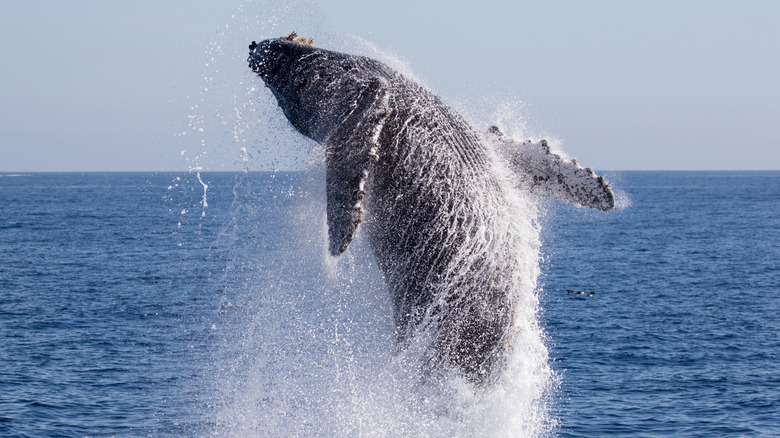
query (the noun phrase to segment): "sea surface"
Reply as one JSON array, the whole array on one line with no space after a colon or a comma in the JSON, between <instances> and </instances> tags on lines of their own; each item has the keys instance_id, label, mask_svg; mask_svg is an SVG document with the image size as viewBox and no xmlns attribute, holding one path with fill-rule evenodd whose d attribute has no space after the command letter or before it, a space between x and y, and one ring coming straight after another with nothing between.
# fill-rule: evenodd
<instances>
[{"instance_id":1,"label":"sea surface","mask_svg":"<svg viewBox=\"0 0 780 438\"><path fill-rule=\"evenodd\" d=\"M416 436L402 432L461 430L436 424L397 430L391 418L371 429L360 422L377 412L360 409L381 398L376 385L364 384L345 368L356 367L378 350L390 349L381 314L387 313L378 272L370 266L370 254L359 241L349 257L368 260L366 268L355 268L355 285L323 298L309 292L325 280L305 254L320 258L323 203L316 179L306 173L56 173L0 174L0 437L182 436L334 436ZM632 436L780 436L780 171L759 172L615 172L607 175L619 195L619 207L607 214L551 201L539 201L542 246L538 314L554 375L543 404L546 434L569 437ZM309 408L331 402L354 401L344 409L331 406L307 415ZM327 422L321 412L337 412L345 416ZM500 431L483 427L484 436L500 435ZM268 291L281 298L269 306ZM373 327L355 336L357 325ZM274 408L274 423L262 411ZM312 249L291 254L289 246ZM500 415L531 415L507 410Z\"/></svg>"}]
</instances>

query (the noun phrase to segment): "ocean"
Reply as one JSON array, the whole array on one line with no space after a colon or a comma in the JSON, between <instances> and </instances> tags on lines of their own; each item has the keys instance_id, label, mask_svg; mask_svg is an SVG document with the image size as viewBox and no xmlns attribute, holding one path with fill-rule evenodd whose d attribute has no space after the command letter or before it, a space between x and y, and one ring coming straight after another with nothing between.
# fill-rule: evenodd
<instances>
[{"instance_id":1,"label":"ocean","mask_svg":"<svg viewBox=\"0 0 780 438\"><path fill-rule=\"evenodd\" d=\"M404 372L393 351L391 307L367 245L359 236L339 262L326 255L322 174L313 171L262 173L54 173L0 174L0 389L0 437L181 436L673 436L780 436L780 304L780 172L613 172L606 175L617 191L618 208L605 213L547 200L538 201L539 262L536 316L547 356L528 373L508 377L513 384L486 394L455 386L422 391ZM514 352L522 363L529 351Z\"/></svg>"}]
</instances>

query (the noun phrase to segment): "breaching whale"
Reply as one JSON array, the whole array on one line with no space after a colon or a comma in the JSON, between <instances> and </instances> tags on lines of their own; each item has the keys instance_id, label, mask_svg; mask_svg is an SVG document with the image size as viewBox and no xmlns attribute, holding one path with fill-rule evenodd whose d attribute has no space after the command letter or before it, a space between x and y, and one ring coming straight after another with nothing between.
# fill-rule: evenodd
<instances>
[{"instance_id":1,"label":"breaching whale","mask_svg":"<svg viewBox=\"0 0 780 438\"><path fill-rule=\"evenodd\" d=\"M393 301L398 350L422 345L422 362L427 370L455 371L475 384L494 380L507 350L507 340L513 324L520 232L513 226L507 190L523 190L607 211L615 205L611 187L591 170L552 154L546 142L516 142L493 127L480 136L461 116L430 91L377 60L312 47L311 40L296 40L294 35L250 44L249 67L263 79L291 124L304 135L325 146L327 213L330 254L337 256L345 252L360 226L365 232ZM517 174L511 189L496 175L496 159Z\"/></svg>"}]
</instances>

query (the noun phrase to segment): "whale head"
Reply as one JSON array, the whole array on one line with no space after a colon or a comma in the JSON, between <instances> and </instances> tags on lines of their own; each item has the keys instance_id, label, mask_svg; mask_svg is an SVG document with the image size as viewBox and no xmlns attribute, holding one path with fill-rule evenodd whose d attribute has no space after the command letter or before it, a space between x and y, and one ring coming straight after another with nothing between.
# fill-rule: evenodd
<instances>
[{"instance_id":1,"label":"whale head","mask_svg":"<svg viewBox=\"0 0 780 438\"><path fill-rule=\"evenodd\" d=\"M366 58L319 49L310 45L285 38L274 38L251 44L248 62L253 71L259 75L274 95L289 121L301 133L318 142L325 142L337 127L350 113L359 99L370 77L369 70L358 68L376 62Z\"/></svg>"}]
</instances>

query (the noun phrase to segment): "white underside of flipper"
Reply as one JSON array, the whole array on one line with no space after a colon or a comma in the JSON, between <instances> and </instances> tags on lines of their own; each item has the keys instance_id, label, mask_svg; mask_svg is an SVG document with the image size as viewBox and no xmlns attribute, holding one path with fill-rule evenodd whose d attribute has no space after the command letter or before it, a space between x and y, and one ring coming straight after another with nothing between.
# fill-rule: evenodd
<instances>
[{"instance_id":1,"label":"white underside of flipper","mask_svg":"<svg viewBox=\"0 0 780 438\"><path fill-rule=\"evenodd\" d=\"M487 131L487 138L509 162L510 168L519 176L519 184L525 189L539 195L550 197L606 211L614 207L615 201L611 188L604 178L595 174L590 168L582 168L576 160L564 160L558 155L552 153L545 140L534 142L530 140L518 141L503 135L497 127L493 126Z\"/></svg>"}]
</instances>

